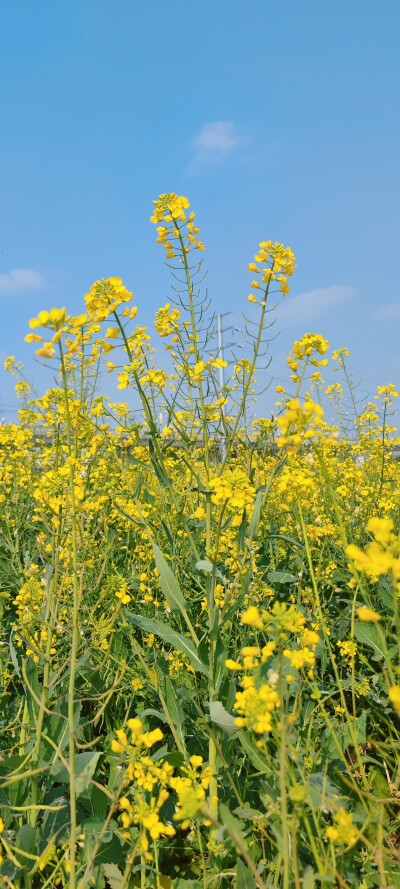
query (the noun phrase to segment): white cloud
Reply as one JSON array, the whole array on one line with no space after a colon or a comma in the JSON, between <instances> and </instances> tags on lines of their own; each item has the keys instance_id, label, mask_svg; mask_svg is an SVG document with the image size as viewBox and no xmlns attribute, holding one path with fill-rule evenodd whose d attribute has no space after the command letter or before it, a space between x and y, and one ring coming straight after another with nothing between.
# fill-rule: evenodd
<instances>
[{"instance_id":1,"label":"white cloud","mask_svg":"<svg viewBox=\"0 0 400 889\"><path fill-rule=\"evenodd\" d=\"M287 323L303 321L311 321L323 315L326 310L346 302L354 296L355 292L353 287L333 285L328 287L306 292L287 300L280 306L279 317L285 320Z\"/></svg>"},{"instance_id":2,"label":"white cloud","mask_svg":"<svg viewBox=\"0 0 400 889\"><path fill-rule=\"evenodd\" d=\"M40 289L44 284L44 279L41 274L34 269L15 269L5 273L0 273L0 295L7 295L22 293Z\"/></svg>"},{"instance_id":3,"label":"white cloud","mask_svg":"<svg viewBox=\"0 0 400 889\"><path fill-rule=\"evenodd\" d=\"M235 130L235 127L232 121L222 121L203 125L202 129L192 142L193 147L198 151L206 152L210 151L215 152L215 151L224 153L231 150L237 145L239 140Z\"/></svg>"},{"instance_id":4,"label":"white cloud","mask_svg":"<svg viewBox=\"0 0 400 889\"><path fill-rule=\"evenodd\" d=\"M194 149L194 154L189 168L189 172L193 172L206 165L218 163L223 160L240 144L241 140L232 121L218 121L204 124L197 136L193 139L191 144Z\"/></svg>"},{"instance_id":5,"label":"white cloud","mask_svg":"<svg viewBox=\"0 0 400 889\"><path fill-rule=\"evenodd\" d=\"M374 314L374 318L377 320L388 321L396 321L400 320L400 303L395 303L381 308L377 310Z\"/></svg>"}]
</instances>

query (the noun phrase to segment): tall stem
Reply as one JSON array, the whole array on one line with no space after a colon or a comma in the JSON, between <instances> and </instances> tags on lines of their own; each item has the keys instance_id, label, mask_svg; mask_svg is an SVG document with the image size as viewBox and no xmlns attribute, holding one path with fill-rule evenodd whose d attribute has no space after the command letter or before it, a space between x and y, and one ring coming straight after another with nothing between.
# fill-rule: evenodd
<instances>
[{"instance_id":1,"label":"tall stem","mask_svg":"<svg viewBox=\"0 0 400 889\"><path fill-rule=\"evenodd\" d=\"M72 449L71 422L69 405L68 386L64 357L61 342L59 343L66 416L67 445L70 465L69 470L69 486L71 502L71 519L73 586L72 621L72 632L68 697L69 754L70 808L70 889L76 889L76 863L75 858L77 826L75 759L75 736L74 717L76 664L80 638L79 633L79 603L80 593L78 572L77 530L76 509L74 481L74 457Z\"/></svg>"}]
</instances>

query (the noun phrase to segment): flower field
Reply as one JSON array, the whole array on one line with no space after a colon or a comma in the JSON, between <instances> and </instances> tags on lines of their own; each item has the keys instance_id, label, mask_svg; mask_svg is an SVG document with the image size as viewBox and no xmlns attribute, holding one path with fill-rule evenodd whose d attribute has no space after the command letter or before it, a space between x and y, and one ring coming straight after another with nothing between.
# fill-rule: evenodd
<instances>
[{"instance_id":1,"label":"flower field","mask_svg":"<svg viewBox=\"0 0 400 889\"><path fill-rule=\"evenodd\" d=\"M331 354L323 335L307 333L295 343L287 361L287 385L278 386L276 417L257 416L258 370L265 366L270 328L296 267L290 247L262 241L250 265L248 311L243 320L245 347L222 386L220 372L226 365L216 346L212 308L203 284L203 243L187 199L170 193L155 200L152 221L172 274L172 300L156 312L154 343L129 292L118 277L96 282L85 296L81 314L72 318L64 308L42 311L31 320L26 338L48 370L50 388L41 396L32 391L19 361L7 359L21 403L18 423L0 426L1 508L0 575L0 886L15 889L58 887L109 889L284 889L400 887L400 540L399 536L400 474L392 416L397 393L391 384L380 387L370 403L357 404L345 347ZM122 400L101 394L113 378ZM323 378L326 366L338 381L327 386ZM136 399L141 412L133 412L122 399Z\"/></svg>"}]
</instances>

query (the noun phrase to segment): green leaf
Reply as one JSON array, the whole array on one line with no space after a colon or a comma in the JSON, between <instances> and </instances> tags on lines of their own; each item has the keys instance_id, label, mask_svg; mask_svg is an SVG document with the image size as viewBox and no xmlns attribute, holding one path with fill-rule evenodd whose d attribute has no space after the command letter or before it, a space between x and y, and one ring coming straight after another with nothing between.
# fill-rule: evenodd
<instances>
[{"instance_id":1,"label":"green leaf","mask_svg":"<svg viewBox=\"0 0 400 889\"><path fill-rule=\"evenodd\" d=\"M16 835L16 845L21 852L31 853L33 849L35 838L35 829L32 825L28 824L23 824L19 829Z\"/></svg>"},{"instance_id":2,"label":"green leaf","mask_svg":"<svg viewBox=\"0 0 400 889\"><path fill-rule=\"evenodd\" d=\"M217 639L214 663L214 691L217 696L223 680L227 673L227 669L225 665L227 658L227 654L220 634ZM207 656L208 654L208 645L207 647Z\"/></svg>"},{"instance_id":3,"label":"green leaf","mask_svg":"<svg viewBox=\"0 0 400 889\"><path fill-rule=\"evenodd\" d=\"M233 811L238 817L246 819L257 822L257 821L261 821L265 820L265 815L258 810L247 807L243 808L239 806Z\"/></svg>"},{"instance_id":4,"label":"green leaf","mask_svg":"<svg viewBox=\"0 0 400 889\"><path fill-rule=\"evenodd\" d=\"M288 572L279 570L275 571L276 570L270 570L267 574L267 578L269 582L274 583L278 583L282 584L291 583L296 581L296 577L292 574Z\"/></svg>"},{"instance_id":5,"label":"green leaf","mask_svg":"<svg viewBox=\"0 0 400 889\"><path fill-rule=\"evenodd\" d=\"M223 704L219 701L212 701L210 704L210 716L212 721L230 733L237 733L238 729L235 723L235 718L225 710Z\"/></svg>"},{"instance_id":6,"label":"green leaf","mask_svg":"<svg viewBox=\"0 0 400 889\"><path fill-rule=\"evenodd\" d=\"M236 889L255 889L256 885L257 885L254 877L249 870L242 861L238 857L236 865Z\"/></svg>"},{"instance_id":7,"label":"green leaf","mask_svg":"<svg viewBox=\"0 0 400 889\"><path fill-rule=\"evenodd\" d=\"M184 714L183 709L179 702L174 685L169 677L165 677L165 697L168 710L172 721L182 746L183 751L186 751L185 738L185 731Z\"/></svg>"},{"instance_id":8,"label":"green leaf","mask_svg":"<svg viewBox=\"0 0 400 889\"><path fill-rule=\"evenodd\" d=\"M152 544L157 568L159 573L159 580L162 591L170 607L171 611L175 611L179 610L185 614L187 605L175 576L171 568L168 564L163 554L157 545L153 542Z\"/></svg>"},{"instance_id":9,"label":"green leaf","mask_svg":"<svg viewBox=\"0 0 400 889\"><path fill-rule=\"evenodd\" d=\"M12 637L13 635L13 630L10 635L9 645L10 649L10 656L15 670L18 676L21 677L21 672L17 656L17 652L14 645Z\"/></svg>"},{"instance_id":10,"label":"green leaf","mask_svg":"<svg viewBox=\"0 0 400 889\"><path fill-rule=\"evenodd\" d=\"M208 669L199 656L196 648L193 642L175 631L168 625L159 620L154 621L135 614L125 611L125 615L127 619L146 632L160 637L170 644L177 650L186 654L191 665L196 671L208 674Z\"/></svg>"},{"instance_id":11,"label":"green leaf","mask_svg":"<svg viewBox=\"0 0 400 889\"><path fill-rule=\"evenodd\" d=\"M333 812L337 810L339 803L343 798L339 790L331 781L325 772L316 772L310 775L309 780L308 794L312 807L316 809L320 809L325 813Z\"/></svg>"},{"instance_id":12,"label":"green leaf","mask_svg":"<svg viewBox=\"0 0 400 889\"><path fill-rule=\"evenodd\" d=\"M266 774L270 772L270 767L266 760L264 759L255 745L248 737L244 731L239 731L239 741L254 767L259 771Z\"/></svg>"},{"instance_id":13,"label":"green leaf","mask_svg":"<svg viewBox=\"0 0 400 889\"><path fill-rule=\"evenodd\" d=\"M220 820L223 826L229 833L229 835L239 850L243 849L248 850L248 845L241 828L241 823L235 818L227 807L222 802L219 807L220 816Z\"/></svg>"},{"instance_id":14,"label":"green leaf","mask_svg":"<svg viewBox=\"0 0 400 889\"><path fill-rule=\"evenodd\" d=\"M314 889L315 884L314 873L315 873L313 867L309 864L304 871L302 881L302 885L303 889Z\"/></svg>"},{"instance_id":15,"label":"green leaf","mask_svg":"<svg viewBox=\"0 0 400 889\"><path fill-rule=\"evenodd\" d=\"M248 532L248 539L255 540L257 536L261 512L262 493L260 490L257 494L253 509L252 514L249 525Z\"/></svg>"},{"instance_id":16,"label":"green leaf","mask_svg":"<svg viewBox=\"0 0 400 889\"><path fill-rule=\"evenodd\" d=\"M178 878L172 882L173 889L203 889L203 882L201 881L183 878Z\"/></svg>"},{"instance_id":17,"label":"green leaf","mask_svg":"<svg viewBox=\"0 0 400 889\"><path fill-rule=\"evenodd\" d=\"M101 752L85 752L76 754L75 759L76 793L77 797L81 794L89 787L91 779L95 771L99 757L101 756ZM55 768L53 772L54 780L60 783L69 784L70 780L70 776L69 769L65 766Z\"/></svg>"},{"instance_id":18,"label":"green leaf","mask_svg":"<svg viewBox=\"0 0 400 889\"><path fill-rule=\"evenodd\" d=\"M104 872L111 889L121 889L123 882L123 875L119 869L115 864L111 863L104 863L103 866Z\"/></svg>"},{"instance_id":19,"label":"green leaf","mask_svg":"<svg viewBox=\"0 0 400 889\"><path fill-rule=\"evenodd\" d=\"M385 652L383 649L379 634L377 627L372 624L367 624L357 620L354 625L354 633L356 638L359 642L368 646L374 650L374 656L377 660L381 660L385 658Z\"/></svg>"},{"instance_id":20,"label":"green leaf","mask_svg":"<svg viewBox=\"0 0 400 889\"><path fill-rule=\"evenodd\" d=\"M196 569L199 571L203 571L207 573L212 573L213 569L213 564L211 561L207 560L201 560L196 563Z\"/></svg>"}]
</instances>

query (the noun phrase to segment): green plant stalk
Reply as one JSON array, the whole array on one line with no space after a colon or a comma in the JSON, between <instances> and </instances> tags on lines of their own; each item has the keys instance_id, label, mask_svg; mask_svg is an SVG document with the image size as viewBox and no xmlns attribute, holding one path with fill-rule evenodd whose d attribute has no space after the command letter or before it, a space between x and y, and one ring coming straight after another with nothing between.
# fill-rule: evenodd
<instances>
[{"instance_id":1,"label":"green plant stalk","mask_svg":"<svg viewBox=\"0 0 400 889\"><path fill-rule=\"evenodd\" d=\"M283 669L282 654L282 645L280 641L278 660L279 682L280 714L280 722L281 726L280 731L279 768L280 803L282 830L283 847L282 851L283 861L283 889L289 889L289 883L290 875L289 868L290 864L289 853L289 834L287 804L286 779L286 750L287 730L286 715L284 705Z\"/></svg>"},{"instance_id":2,"label":"green plant stalk","mask_svg":"<svg viewBox=\"0 0 400 889\"><path fill-rule=\"evenodd\" d=\"M47 711L49 676L51 661L50 651L52 647L53 637L53 628L55 621L55 602L53 607L52 594L53 588L56 588L58 573L58 547L56 547L56 556L55 560L54 573L47 585L46 610L44 620L44 624L48 629L48 633L45 652L46 656L43 672L42 688L39 706L39 711L35 725L36 736L32 759L35 767L38 764L44 716ZM31 800L32 806L35 807L38 801L38 776L32 780ZM32 808L29 820L31 825L35 827L37 816L37 808ZM54 538L53 540L53 552L54 550ZM51 616L51 623L48 621Z\"/></svg>"},{"instance_id":3,"label":"green plant stalk","mask_svg":"<svg viewBox=\"0 0 400 889\"><path fill-rule=\"evenodd\" d=\"M137 374L135 372L135 380L139 393L152 438L159 463L162 468L165 482L168 488L174 506L178 513L180 512L178 503L169 477L165 469L162 452L160 448L158 438L154 433L155 425L146 396L139 381ZM117 313L113 313L121 333L128 356L132 364L133 358L125 332L124 328ZM200 557L190 529L188 526L185 518L183 518L183 523L190 543L195 556L198 561ZM122 464L118 461L121 469Z\"/></svg>"},{"instance_id":4,"label":"green plant stalk","mask_svg":"<svg viewBox=\"0 0 400 889\"><path fill-rule=\"evenodd\" d=\"M66 423L68 454L71 459L69 477L69 484L71 500L72 565L73 581L72 630L68 702L69 748L70 807L70 889L76 889L76 863L75 856L76 852L77 830L76 785L75 766L75 738L74 719L75 683L76 665L80 639L79 634L79 607L80 589L78 571L77 533L77 523L74 481L74 468L72 447L71 426L68 393L68 385L63 351L60 340L59 345L66 416Z\"/></svg>"},{"instance_id":5,"label":"green plant stalk","mask_svg":"<svg viewBox=\"0 0 400 889\"><path fill-rule=\"evenodd\" d=\"M207 889L208 882L207 877L207 871L201 835L200 827L197 821L197 834L199 847L202 863L203 885L203 889Z\"/></svg>"},{"instance_id":6,"label":"green plant stalk","mask_svg":"<svg viewBox=\"0 0 400 889\"><path fill-rule=\"evenodd\" d=\"M209 704L213 701L215 692L214 683L214 667L216 644L214 629L217 618L214 597L214 584L211 578L207 576L208 598L208 611L210 634L209 667L210 678L209 683ZM209 800L210 808L213 818L218 818L218 788L217 765L217 750L213 736L209 734L209 766L211 774L209 789ZM197 340L196 322L193 301L193 287L191 281L187 255L179 226L175 223L178 230L188 292L195 361L199 362L199 356ZM208 484L210 466L209 461L209 443L206 410L202 382L200 378L199 389L203 435L204 459L207 483ZM211 554L211 519L212 513L211 494L206 494L206 555L208 559Z\"/></svg>"},{"instance_id":7,"label":"green plant stalk","mask_svg":"<svg viewBox=\"0 0 400 889\"><path fill-rule=\"evenodd\" d=\"M77 885L77 889L86 889L91 869L97 854L102 844L103 838L107 830L116 808L118 804L119 796L123 786L124 780L122 776L119 786L101 829L97 837L97 839L86 865L84 872Z\"/></svg>"},{"instance_id":8,"label":"green plant stalk","mask_svg":"<svg viewBox=\"0 0 400 889\"><path fill-rule=\"evenodd\" d=\"M385 438L386 422L387 406L387 402L385 399L384 406L384 414L382 424L382 455L380 475L380 479L379 488L377 496L377 499L379 499L381 495L382 489L384 482L385 458Z\"/></svg>"},{"instance_id":9,"label":"green plant stalk","mask_svg":"<svg viewBox=\"0 0 400 889\"><path fill-rule=\"evenodd\" d=\"M347 723L361 774L364 787L368 787L368 783L363 762L362 762L356 736L354 732L354 728L347 706L337 667L336 660L333 656L332 648L330 642L326 629L324 616L322 610L318 587L315 577L308 537L301 505L298 500L298 508L309 568L321 627L325 643L328 649L338 688L340 692L341 704L346 714Z\"/></svg>"},{"instance_id":10,"label":"green plant stalk","mask_svg":"<svg viewBox=\"0 0 400 889\"><path fill-rule=\"evenodd\" d=\"M222 824L216 819L214 819L208 810L205 810L201 813L205 819L211 821L216 829L224 828L238 850L246 862L247 865L252 874L259 889L267 889L266 885L262 879L260 874L240 837L235 833L232 832L228 826Z\"/></svg>"},{"instance_id":11,"label":"green plant stalk","mask_svg":"<svg viewBox=\"0 0 400 889\"><path fill-rule=\"evenodd\" d=\"M264 325L270 284L270 278L265 289L263 302L260 320L258 328L257 338L253 350L253 358L251 366L248 372L246 384L245 383L239 409L237 415L226 450L225 457L222 468L226 465L229 459L233 444L239 426L240 418L244 415L246 407L247 397L252 381L260 348L262 335L264 329ZM271 267L272 271L274 267L274 262Z\"/></svg>"},{"instance_id":12,"label":"green plant stalk","mask_svg":"<svg viewBox=\"0 0 400 889\"><path fill-rule=\"evenodd\" d=\"M165 714L167 723L169 726L178 749L185 758L186 752L181 742L177 733L164 696L159 686L158 677L157 680L157 685L154 681L154 678L144 659L137 641L133 638L131 638L131 642L135 650L145 672L151 684L154 688L158 695Z\"/></svg>"}]
</instances>

